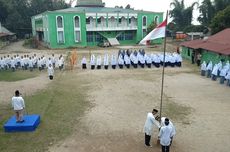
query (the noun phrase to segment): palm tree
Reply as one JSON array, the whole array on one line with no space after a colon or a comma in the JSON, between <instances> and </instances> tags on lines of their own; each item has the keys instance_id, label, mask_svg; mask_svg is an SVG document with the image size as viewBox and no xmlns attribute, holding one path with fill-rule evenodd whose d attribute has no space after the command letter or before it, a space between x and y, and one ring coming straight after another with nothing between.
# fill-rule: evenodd
<instances>
[{"instance_id":1,"label":"palm tree","mask_svg":"<svg viewBox=\"0 0 230 152\"><path fill-rule=\"evenodd\" d=\"M201 13L199 17L198 16L198 20L202 25L207 26L211 23L211 21L214 16L215 12L215 8L212 2L210 1L212 0L204 0L202 3L202 5L200 5L199 10L200 14Z\"/></svg>"},{"instance_id":2,"label":"palm tree","mask_svg":"<svg viewBox=\"0 0 230 152\"><path fill-rule=\"evenodd\" d=\"M214 0L213 2L210 0L203 0L202 4L199 8L200 13L201 13L199 17L198 16L198 20L202 25L209 26L209 25L211 22L211 21L218 12L225 9L226 7L230 5L230 0Z\"/></svg>"},{"instance_id":3,"label":"palm tree","mask_svg":"<svg viewBox=\"0 0 230 152\"><path fill-rule=\"evenodd\" d=\"M185 9L184 0L178 1L180 0L174 0L174 1L170 3L170 7L174 7L173 8L169 13L171 18L172 17L173 18L173 22L176 24L177 28L177 30L182 30L187 26L191 25L192 20L193 18L193 14L194 6L197 5L197 6L199 5L198 2L196 2L192 3L192 5L186 8Z\"/></svg>"}]
</instances>

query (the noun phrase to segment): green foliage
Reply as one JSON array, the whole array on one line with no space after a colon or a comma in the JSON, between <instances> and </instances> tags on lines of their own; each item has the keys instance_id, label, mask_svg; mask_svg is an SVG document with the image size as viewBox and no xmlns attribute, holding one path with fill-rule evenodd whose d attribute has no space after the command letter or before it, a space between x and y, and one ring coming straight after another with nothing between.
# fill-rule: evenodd
<instances>
[{"instance_id":1,"label":"green foliage","mask_svg":"<svg viewBox=\"0 0 230 152\"><path fill-rule=\"evenodd\" d=\"M29 0L31 1L25 0L0 0L0 20L6 28L17 34L18 37L20 37L24 38L24 34L32 33L31 32L31 17L37 14L41 13L45 11L52 10L61 9L66 8L71 6L67 5L64 0L54 0L56 1L50 0Z\"/></svg>"},{"instance_id":2,"label":"green foliage","mask_svg":"<svg viewBox=\"0 0 230 152\"><path fill-rule=\"evenodd\" d=\"M198 16L198 20L202 25L209 26L211 22L214 17L219 11L223 10L228 6L230 5L230 0L216 0L212 1L210 0L203 0L203 1L199 8L200 13L201 13L199 17Z\"/></svg>"},{"instance_id":3,"label":"green foliage","mask_svg":"<svg viewBox=\"0 0 230 152\"><path fill-rule=\"evenodd\" d=\"M155 21L153 21L147 28L147 34L151 32L157 25Z\"/></svg>"},{"instance_id":4,"label":"green foliage","mask_svg":"<svg viewBox=\"0 0 230 152\"><path fill-rule=\"evenodd\" d=\"M199 7L199 12L201 13L199 17L198 16L198 21L203 25L208 26L210 24L211 20L214 16L215 10L215 8L212 3L211 0L205 0L201 3L203 4Z\"/></svg>"},{"instance_id":5,"label":"green foliage","mask_svg":"<svg viewBox=\"0 0 230 152\"><path fill-rule=\"evenodd\" d=\"M12 82L16 81L23 80L35 77L40 73L34 71L32 72L28 71L24 71L18 70L14 72L13 73L11 69L7 69L9 70L4 71L6 70L3 71L2 69L0 72L0 81L5 81Z\"/></svg>"},{"instance_id":6,"label":"green foliage","mask_svg":"<svg viewBox=\"0 0 230 152\"><path fill-rule=\"evenodd\" d=\"M0 22L5 22L6 19L8 14L7 8L4 2L2 1L4 0L0 0Z\"/></svg>"},{"instance_id":7,"label":"green foliage","mask_svg":"<svg viewBox=\"0 0 230 152\"><path fill-rule=\"evenodd\" d=\"M24 42L23 46L29 47L32 48L38 48L39 47L39 43L37 39L35 37L31 37L33 38L25 39Z\"/></svg>"},{"instance_id":8,"label":"green foliage","mask_svg":"<svg viewBox=\"0 0 230 152\"><path fill-rule=\"evenodd\" d=\"M199 4L196 2L192 3L190 7L185 8L184 1L185 0L181 0L181 2L178 0L174 0L171 4L170 2L170 6L174 8L171 10L170 10L169 14L173 19L173 21L176 25L176 30L182 31L180 30L182 30L187 26L191 25L192 20L193 16L193 10L196 4L197 5Z\"/></svg>"},{"instance_id":9,"label":"green foliage","mask_svg":"<svg viewBox=\"0 0 230 152\"><path fill-rule=\"evenodd\" d=\"M214 34L223 30L226 28L229 28L230 26L230 6L228 6L228 7L224 9L224 10L217 13L211 22L210 26L212 30L211 29L212 33L213 34Z\"/></svg>"},{"instance_id":10,"label":"green foliage","mask_svg":"<svg viewBox=\"0 0 230 152\"><path fill-rule=\"evenodd\" d=\"M78 123L80 118L90 103L86 99L86 95L84 94L85 90L89 90L87 86L85 85L87 82L83 85L81 76L76 79L75 73L66 75L66 73L63 77L63 73L59 73L47 89L40 91L33 95L24 97L26 106L26 111L30 114L39 114L41 117L41 123L35 132L25 133L4 133L2 129L0 132L0 151L3 152L17 151L24 152L42 152L47 151L49 146L53 143L57 143L57 141L62 140L73 132L76 127ZM7 119L14 114L9 104L7 105L1 105L0 116L0 121L1 127Z\"/></svg>"}]
</instances>

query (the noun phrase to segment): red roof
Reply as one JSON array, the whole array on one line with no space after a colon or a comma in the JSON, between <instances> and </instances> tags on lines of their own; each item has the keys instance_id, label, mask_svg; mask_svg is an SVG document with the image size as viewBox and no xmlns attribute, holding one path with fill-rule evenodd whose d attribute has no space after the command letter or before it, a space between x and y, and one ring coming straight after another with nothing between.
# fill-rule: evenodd
<instances>
[{"instance_id":1,"label":"red roof","mask_svg":"<svg viewBox=\"0 0 230 152\"><path fill-rule=\"evenodd\" d=\"M195 49L203 49L214 52L226 55L230 55L230 28L228 28L212 36L205 40L196 40L184 42L179 45L183 46Z\"/></svg>"}]
</instances>

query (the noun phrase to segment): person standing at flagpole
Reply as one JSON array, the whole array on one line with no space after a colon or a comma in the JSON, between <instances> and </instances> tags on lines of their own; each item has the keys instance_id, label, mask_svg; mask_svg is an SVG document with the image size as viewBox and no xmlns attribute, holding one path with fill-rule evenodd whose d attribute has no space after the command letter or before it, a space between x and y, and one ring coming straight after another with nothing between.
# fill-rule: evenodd
<instances>
[{"instance_id":1,"label":"person standing at flagpole","mask_svg":"<svg viewBox=\"0 0 230 152\"><path fill-rule=\"evenodd\" d=\"M158 112L158 110L157 109L153 109L151 113L150 111L147 115L147 116L144 127L145 139L145 145L148 147L152 147L150 143L151 137L153 133L153 129L154 125L158 127L159 128L160 128L160 124L158 123L156 119L156 115Z\"/></svg>"}]
</instances>

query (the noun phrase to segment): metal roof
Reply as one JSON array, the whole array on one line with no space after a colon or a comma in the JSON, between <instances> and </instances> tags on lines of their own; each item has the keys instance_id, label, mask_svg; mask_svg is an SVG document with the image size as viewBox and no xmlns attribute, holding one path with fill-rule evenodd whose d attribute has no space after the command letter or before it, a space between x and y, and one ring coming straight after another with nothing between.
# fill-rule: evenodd
<instances>
[{"instance_id":1,"label":"metal roof","mask_svg":"<svg viewBox=\"0 0 230 152\"><path fill-rule=\"evenodd\" d=\"M179 45L183 46L195 49L203 49L214 52L226 55L230 55L230 28L228 28L212 36L205 40L196 40L184 42Z\"/></svg>"},{"instance_id":2,"label":"metal roof","mask_svg":"<svg viewBox=\"0 0 230 152\"><path fill-rule=\"evenodd\" d=\"M9 35L15 35L15 33L13 33L6 29L5 27L1 26L0 31L0 37L1 37Z\"/></svg>"}]
</instances>

